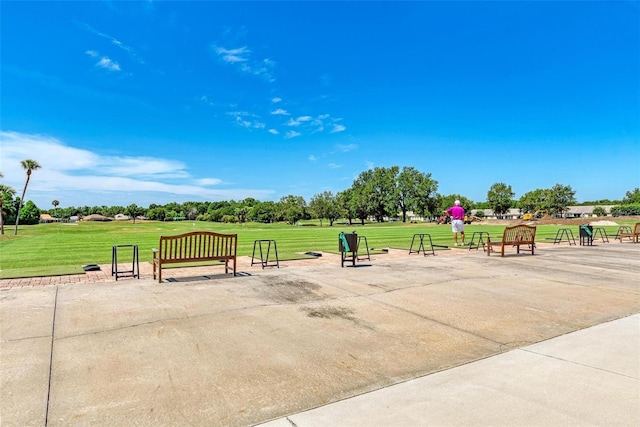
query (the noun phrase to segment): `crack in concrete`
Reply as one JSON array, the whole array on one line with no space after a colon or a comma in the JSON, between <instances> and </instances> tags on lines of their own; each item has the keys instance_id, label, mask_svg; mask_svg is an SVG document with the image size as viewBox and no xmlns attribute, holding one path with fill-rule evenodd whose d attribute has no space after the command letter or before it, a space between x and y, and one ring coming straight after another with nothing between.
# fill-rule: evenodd
<instances>
[{"instance_id":1,"label":"crack in concrete","mask_svg":"<svg viewBox=\"0 0 640 427\"><path fill-rule=\"evenodd\" d=\"M53 354L55 338L55 328L57 308L58 294L59 287L56 285L56 291L54 301L51 338L50 352L49 369L46 406L44 427L48 425L49 408L50 406L51 384L53 365Z\"/></svg>"}]
</instances>

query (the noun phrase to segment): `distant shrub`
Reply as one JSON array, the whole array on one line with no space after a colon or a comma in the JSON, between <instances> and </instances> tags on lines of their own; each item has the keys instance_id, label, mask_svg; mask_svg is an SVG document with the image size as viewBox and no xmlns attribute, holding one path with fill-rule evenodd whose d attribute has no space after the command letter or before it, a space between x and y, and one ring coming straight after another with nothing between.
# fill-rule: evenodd
<instances>
[{"instance_id":1,"label":"distant shrub","mask_svg":"<svg viewBox=\"0 0 640 427\"><path fill-rule=\"evenodd\" d=\"M636 216L640 215L640 203L635 203L637 204L632 204L615 206L611 208L611 215L615 217L624 216Z\"/></svg>"}]
</instances>

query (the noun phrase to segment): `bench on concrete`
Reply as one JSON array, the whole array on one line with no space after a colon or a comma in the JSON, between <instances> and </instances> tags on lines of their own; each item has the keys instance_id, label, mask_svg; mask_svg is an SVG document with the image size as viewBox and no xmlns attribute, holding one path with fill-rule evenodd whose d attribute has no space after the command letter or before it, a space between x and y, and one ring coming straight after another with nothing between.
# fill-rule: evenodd
<instances>
[{"instance_id":1,"label":"bench on concrete","mask_svg":"<svg viewBox=\"0 0 640 427\"><path fill-rule=\"evenodd\" d=\"M631 238L632 242L636 243L640 242L640 221L639 223L635 223L635 224L632 231L626 232L628 231L621 231L618 236L620 238L620 242L622 242L622 239L626 237L627 238Z\"/></svg>"},{"instance_id":2,"label":"bench on concrete","mask_svg":"<svg viewBox=\"0 0 640 427\"><path fill-rule=\"evenodd\" d=\"M505 247L509 246L516 247L517 254L519 254L522 246L526 246L526 248L521 250L530 252L534 256L536 227L524 224L520 224L514 226L506 227L503 233L502 239L499 241L491 241L490 237L487 238L487 247L488 245L487 255L490 256L493 247L498 245L501 249L501 256L504 257Z\"/></svg>"},{"instance_id":3,"label":"bench on concrete","mask_svg":"<svg viewBox=\"0 0 640 427\"><path fill-rule=\"evenodd\" d=\"M225 267L225 274L229 272L230 267L228 262L233 261L233 275L236 276L237 234L223 234L205 231L198 231L170 236L160 236L159 244L158 248L152 248L153 258L153 277L155 280L157 272L158 282L162 282L162 269L164 264L191 263L219 261L224 261Z\"/></svg>"}]
</instances>

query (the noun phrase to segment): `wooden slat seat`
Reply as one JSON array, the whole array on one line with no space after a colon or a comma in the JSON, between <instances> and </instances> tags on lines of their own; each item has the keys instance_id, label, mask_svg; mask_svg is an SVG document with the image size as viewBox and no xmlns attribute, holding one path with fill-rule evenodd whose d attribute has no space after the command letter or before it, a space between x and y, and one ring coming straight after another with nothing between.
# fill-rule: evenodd
<instances>
[{"instance_id":1,"label":"wooden slat seat","mask_svg":"<svg viewBox=\"0 0 640 427\"><path fill-rule=\"evenodd\" d=\"M501 249L501 256L504 257L505 249L506 246L515 246L516 248L517 254L519 254L522 246L527 246L522 250L530 252L534 256L536 227L523 224L521 224L505 228L501 241L491 241L491 237L488 237L487 242L488 248L487 255L490 256L493 247L498 245Z\"/></svg>"},{"instance_id":2,"label":"wooden slat seat","mask_svg":"<svg viewBox=\"0 0 640 427\"><path fill-rule=\"evenodd\" d=\"M635 223L633 230L634 231L628 232L621 232L618 237L620 238L620 242L622 242L623 238L630 238L632 242L636 243L640 242L640 223Z\"/></svg>"},{"instance_id":3,"label":"wooden slat seat","mask_svg":"<svg viewBox=\"0 0 640 427\"><path fill-rule=\"evenodd\" d=\"M165 264L224 261L226 274L230 270L229 261L233 261L233 275L236 276L237 234L223 234L205 231L198 231L177 235L160 237L158 248L152 249L153 259L153 277L155 280L157 272L158 281L162 282L162 266Z\"/></svg>"}]
</instances>

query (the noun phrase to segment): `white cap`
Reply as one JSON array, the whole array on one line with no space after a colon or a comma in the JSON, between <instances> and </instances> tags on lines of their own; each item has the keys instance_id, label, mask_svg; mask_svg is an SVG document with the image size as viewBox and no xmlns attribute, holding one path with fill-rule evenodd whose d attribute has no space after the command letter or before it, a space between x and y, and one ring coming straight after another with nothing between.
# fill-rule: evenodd
<instances>
[{"instance_id":1,"label":"white cap","mask_svg":"<svg viewBox=\"0 0 640 427\"><path fill-rule=\"evenodd\" d=\"M460 204L460 201L459 200L455 200L454 204L457 206L461 205Z\"/></svg>"}]
</instances>

